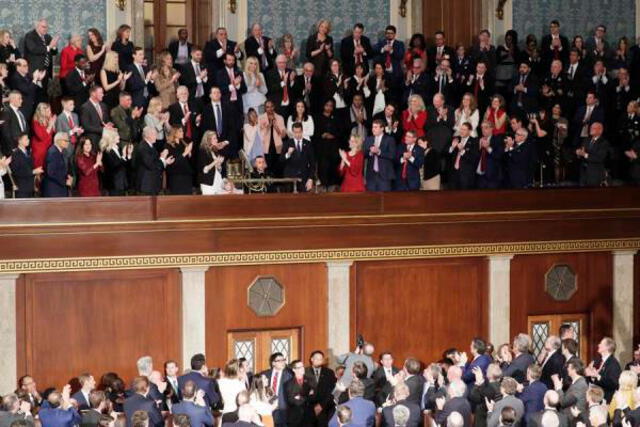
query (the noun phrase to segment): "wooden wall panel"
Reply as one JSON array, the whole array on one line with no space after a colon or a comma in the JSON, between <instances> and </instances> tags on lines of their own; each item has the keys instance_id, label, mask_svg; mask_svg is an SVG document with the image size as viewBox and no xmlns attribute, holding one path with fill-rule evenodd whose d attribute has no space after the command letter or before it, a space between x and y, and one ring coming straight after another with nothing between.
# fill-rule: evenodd
<instances>
[{"instance_id":1,"label":"wooden wall panel","mask_svg":"<svg viewBox=\"0 0 640 427\"><path fill-rule=\"evenodd\" d=\"M457 44L462 44L466 46L470 46L480 29L482 21L481 0L423 0L423 31L429 42L433 43L433 35L435 31L442 30L445 32L447 39L447 44L453 47Z\"/></svg>"},{"instance_id":2,"label":"wooden wall panel","mask_svg":"<svg viewBox=\"0 0 640 427\"><path fill-rule=\"evenodd\" d=\"M382 262L356 262L355 299L355 330L375 345L377 354L386 350L392 351L399 367L408 356L417 357L425 363L440 359L443 349L455 347L468 351L471 339L476 336L486 337L488 330L487 291L488 267L486 258L472 258L458 259L448 258L439 260L425 260Z\"/></svg>"},{"instance_id":3,"label":"wooden wall panel","mask_svg":"<svg viewBox=\"0 0 640 427\"><path fill-rule=\"evenodd\" d=\"M91 372L98 378L105 372L114 371L127 381L137 374L135 362L139 356L148 355L153 357L156 369L161 369L164 361L168 359L181 360L181 311L179 277L177 270L159 270L42 274L28 274L18 284L18 343L26 343L19 347L19 376L29 373L35 377L41 390L49 386L61 387L80 373Z\"/></svg>"},{"instance_id":4,"label":"wooden wall panel","mask_svg":"<svg viewBox=\"0 0 640 427\"><path fill-rule=\"evenodd\" d=\"M276 265L213 267L206 273L206 348L209 365L214 366L222 366L227 358L227 331L235 330L302 328L301 341L302 359L306 361L311 351L318 349L325 350L327 346L327 272L325 264L297 264L295 265ZM247 289L257 276L274 276L285 289L285 305L274 317L258 317L247 305Z\"/></svg>"},{"instance_id":5,"label":"wooden wall panel","mask_svg":"<svg viewBox=\"0 0 640 427\"><path fill-rule=\"evenodd\" d=\"M521 255L514 257L511 262L511 306L510 327L512 336L527 329L527 316L532 315L584 313L588 314L589 322L590 357L594 354L595 346L602 336L612 336L612 294L613 269L611 253L574 253L570 254ZM560 302L555 300L544 291L544 276L553 265L560 264L569 264L577 275L577 291L568 302Z\"/></svg>"}]
</instances>

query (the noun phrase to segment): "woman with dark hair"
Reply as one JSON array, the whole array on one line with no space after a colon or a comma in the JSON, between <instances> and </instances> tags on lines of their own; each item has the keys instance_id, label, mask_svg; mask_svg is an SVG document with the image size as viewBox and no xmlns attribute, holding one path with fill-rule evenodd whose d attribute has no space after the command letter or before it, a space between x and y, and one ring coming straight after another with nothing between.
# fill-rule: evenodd
<instances>
[{"instance_id":1,"label":"woman with dark hair","mask_svg":"<svg viewBox=\"0 0 640 427\"><path fill-rule=\"evenodd\" d=\"M89 73L97 76L102 68L105 59L105 55L107 51L107 47L103 40L102 36L98 29L94 28L89 28L87 32L88 41L86 49L86 55L90 62L90 69Z\"/></svg>"},{"instance_id":2,"label":"woman with dark hair","mask_svg":"<svg viewBox=\"0 0 640 427\"><path fill-rule=\"evenodd\" d=\"M495 89L505 97L508 86L516 72L518 60L520 54L518 48L518 36L517 32L513 30L508 30L505 35L505 43L496 49L497 63L495 73Z\"/></svg>"},{"instance_id":3,"label":"woman with dark hair","mask_svg":"<svg viewBox=\"0 0 640 427\"><path fill-rule=\"evenodd\" d=\"M629 68L629 42L627 37L621 37L618 41L617 47L611 58L609 68L617 77L617 73L620 68Z\"/></svg>"},{"instance_id":4,"label":"woman with dark hair","mask_svg":"<svg viewBox=\"0 0 640 427\"><path fill-rule=\"evenodd\" d=\"M415 33L417 34L413 34L409 42L408 48L405 53L403 61L408 70L413 66L413 60L416 58L421 58L426 66L427 62L426 44L425 40L424 35L420 33Z\"/></svg>"},{"instance_id":5,"label":"woman with dark hair","mask_svg":"<svg viewBox=\"0 0 640 427\"><path fill-rule=\"evenodd\" d=\"M329 62L333 57L333 39L329 34L331 30L331 25L329 21L325 19L321 19L318 23L316 32L310 35L307 40L306 47L306 54L308 61L314 64L315 70L314 74L317 76L322 76L326 74L329 69Z\"/></svg>"},{"instance_id":6,"label":"woman with dark hair","mask_svg":"<svg viewBox=\"0 0 640 427\"><path fill-rule=\"evenodd\" d=\"M333 109L332 114L340 125L344 127L348 119L348 107L346 102L348 83L349 79L342 73L340 62L336 59L331 59L329 63L329 72L326 74L322 90L323 94L322 100L323 103L329 100L333 100Z\"/></svg>"},{"instance_id":7,"label":"woman with dark hair","mask_svg":"<svg viewBox=\"0 0 640 427\"><path fill-rule=\"evenodd\" d=\"M384 111L385 106L390 102L388 94L389 94L389 86L388 81L389 77L384 68L384 64L379 62L375 62L372 70L367 81L367 89L365 92L365 104L370 117L372 117L376 114Z\"/></svg>"},{"instance_id":8,"label":"woman with dark hair","mask_svg":"<svg viewBox=\"0 0 640 427\"><path fill-rule=\"evenodd\" d=\"M119 67L123 72L128 70L133 63L134 44L130 41L131 31L131 26L124 24L117 29L116 39L111 46L111 50L117 52L119 56Z\"/></svg>"},{"instance_id":9,"label":"woman with dark hair","mask_svg":"<svg viewBox=\"0 0 640 427\"><path fill-rule=\"evenodd\" d=\"M325 191L335 191L340 183L340 179L338 175L338 167L340 162L339 149L341 148L340 143L340 133L342 129L335 114L335 102L331 99L327 99L323 105L323 110L321 114L317 116L315 122L314 153L317 153L317 162L318 168L317 172L318 178Z\"/></svg>"},{"instance_id":10,"label":"woman with dark hair","mask_svg":"<svg viewBox=\"0 0 640 427\"><path fill-rule=\"evenodd\" d=\"M102 152L94 153L92 149L92 141L87 137L81 137L78 143L75 158L76 168L78 181L77 186L78 192L81 197L96 197L101 195L98 171L102 169Z\"/></svg>"},{"instance_id":11,"label":"woman with dark hair","mask_svg":"<svg viewBox=\"0 0 640 427\"><path fill-rule=\"evenodd\" d=\"M365 66L362 64L356 64L354 70L354 75L348 79L347 89L345 93L345 100L348 105L351 105L355 96L360 94L364 99L365 93L365 89L367 86L367 77Z\"/></svg>"},{"instance_id":12,"label":"woman with dark hair","mask_svg":"<svg viewBox=\"0 0 640 427\"><path fill-rule=\"evenodd\" d=\"M525 46L524 50L520 51L519 56L518 64L525 62L529 63L532 69L532 73L539 77L544 74L546 70L543 70L542 65L541 55L536 36L532 34L528 34L526 38Z\"/></svg>"},{"instance_id":13,"label":"woman with dark hair","mask_svg":"<svg viewBox=\"0 0 640 427\"><path fill-rule=\"evenodd\" d=\"M184 139L184 131L181 125L176 126L172 126L168 133L166 147L169 153L176 161L166 167L167 183L171 195L192 195L193 171L191 163L193 142L187 143Z\"/></svg>"}]
</instances>

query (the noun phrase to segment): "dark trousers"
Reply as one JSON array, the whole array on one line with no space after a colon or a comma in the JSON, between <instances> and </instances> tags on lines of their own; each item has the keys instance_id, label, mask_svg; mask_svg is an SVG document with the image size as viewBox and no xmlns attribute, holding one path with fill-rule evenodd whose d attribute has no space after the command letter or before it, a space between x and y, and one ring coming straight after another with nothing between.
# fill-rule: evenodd
<instances>
[{"instance_id":1,"label":"dark trousers","mask_svg":"<svg viewBox=\"0 0 640 427\"><path fill-rule=\"evenodd\" d=\"M392 187L391 180L384 179L379 173L375 173L375 172L366 177L366 187L367 191L372 191L376 192L381 191L391 191Z\"/></svg>"}]
</instances>

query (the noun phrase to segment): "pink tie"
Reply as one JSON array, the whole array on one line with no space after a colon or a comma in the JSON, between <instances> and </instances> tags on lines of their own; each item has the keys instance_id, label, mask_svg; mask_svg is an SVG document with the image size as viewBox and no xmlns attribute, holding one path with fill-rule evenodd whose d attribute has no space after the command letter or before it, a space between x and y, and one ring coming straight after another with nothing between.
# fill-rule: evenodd
<instances>
[{"instance_id":1,"label":"pink tie","mask_svg":"<svg viewBox=\"0 0 640 427\"><path fill-rule=\"evenodd\" d=\"M237 101L237 94L234 82L234 74L232 69L227 68L230 80L231 89L231 93L230 100L233 101Z\"/></svg>"}]
</instances>

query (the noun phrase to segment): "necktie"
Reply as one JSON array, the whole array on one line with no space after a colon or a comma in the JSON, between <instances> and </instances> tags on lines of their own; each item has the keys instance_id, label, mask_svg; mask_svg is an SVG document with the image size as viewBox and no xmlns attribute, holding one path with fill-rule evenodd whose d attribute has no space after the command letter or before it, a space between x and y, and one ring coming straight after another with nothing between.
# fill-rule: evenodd
<instances>
[{"instance_id":1,"label":"necktie","mask_svg":"<svg viewBox=\"0 0 640 427\"><path fill-rule=\"evenodd\" d=\"M444 80L444 76L442 75L440 75L439 80L439 93L441 93L443 92Z\"/></svg>"},{"instance_id":2,"label":"necktie","mask_svg":"<svg viewBox=\"0 0 640 427\"><path fill-rule=\"evenodd\" d=\"M297 140L296 143L296 149L299 153L300 152L302 151L301 142L302 141Z\"/></svg>"},{"instance_id":3,"label":"necktie","mask_svg":"<svg viewBox=\"0 0 640 427\"><path fill-rule=\"evenodd\" d=\"M102 109L100 105L98 104L94 104L94 106L96 110L101 121L102 122L103 122L103 118Z\"/></svg>"},{"instance_id":4,"label":"necktie","mask_svg":"<svg viewBox=\"0 0 640 427\"><path fill-rule=\"evenodd\" d=\"M215 104L216 124L216 131L219 138L222 134L223 125L222 120L223 120L221 111L220 104Z\"/></svg>"},{"instance_id":5,"label":"necktie","mask_svg":"<svg viewBox=\"0 0 640 427\"><path fill-rule=\"evenodd\" d=\"M15 110L18 117L21 130L21 132L25 132L26 130L26 121L24 116L22 112L18 109Z\"/></svg>"},{"instance_id":6,"label":"necktie","mask_svg":"<svg viewBox=\"0 0 640 427\"><path fill-rule=\"evenodd\" d=\"M408 179L407 178L407 172L409 160L405 159L402 170L401 174L401 178L404 180ZM407 148L407 152L411 152L413 148L408 146Z\"/></svg>"},{"instance_id":7,"label":"necktie","mask_svg":"<svg viewBox=\"0 0 640 427\"><path fill-rule=\"evenodd\" d=\"M454 166L455 170L459 170L460 168L460 164L462 152L462 149L458 148L458 152L457 153L455 162Z\"/></svg>"},{"instance_id":8,"label":"necktie","mask_svg":"<svg viewBox=\"0 0 640 427\"><path fill-rule=\"evenodd\" d=\"M320 374L320 370L319 368L315 368L315 373L316 383L320 382L319 381Z\"/></svg>"},{"instance_id":9,"label":"necktie","mask_svg":"<svg viewBox=\"0 0 640 427\"><path fill-rule=\"evenodd\" d=\"M232 69L227 68L228 73L230 81L230 85L232 86L231 90L230 99L232 101L237 101L237 94L236 89L234 83L234 73Z\"/></svg>"},{"instance_id":10,"label":"necktie","mask_svg":"<svg viewBox=\"0 0 640 427\"><path fill-rule=\"evenodd\" d=\"M202 81L201 81L197 84L195 96L199 98L203 96L204 94L204 90ZM200 63L195 63L194 68L196 76L196 79L199 78L201 71L199 64Z\"/></svg>"},{"instance_id":11,"label":"necktie","mask_svg":"<svg viewBox=\"0 0 640 427\"><path fill-rule=\"evenodd\" d=\"M355 60L356 59L355 63L357 64L361 64L363 61L362 54L357 52ZM355 40L355 44L356 48L360 47L360 40L358 39L359 40Z\"/></svg>"},{"instance_id":12,"label":"necktie","mask_svg":"<svg viewBox=\"0 0 640 427\"><path fill-rule=\"evenodd\" d=\"M72 115L70 114L68 114L68 123L70 131L73 131L75 127ZM70 141L74 146L76 143L76 137L75 133L72 133L70 137Z\"/></svg>"},{"instance_id":13,"label":"necktie","mask_svg":"<svg viewBox=\"0 0 640 427\"><path fill-rule=\"evenodd\" d=\"M261 61L263 68L267 68L268 67L268 63L265 50L264 47L263 39L261 36L258 40L259 46L262 50L261 59Z\"/></svg>"},{"instance_id":14,"label":"necktie","mask_svg":"<svg viewBox=\"0 0 640 427\"><path fill-rule=\"evenodd\" d=\"M574 78L575 69L575 65L573 63L570 67L570 79L573 80Z\"/></svg>"},{"instance_id":15,"label":"necktie","mask_svg":"<svg viewBox=\"0 0 640 427\"><path fill-rule=\"evenodd\" d=\"M185 136L190 139L192 138L192 133L191 120L190 117L187 121L186 119L185 128ZM183 114L185 118L189 112L188 104L186 102L183 106Z\"/></svg>"},{"instance_id":16,"label":"necktie","mask_svg":"<svg viewBox=\"0 0 640 427\"><path fill-rule=\"evenodd\" d=\"M272 389L274 394L277 395L278 387L278 378L279 374L278 371L274 371L273 374L272 385Z\"/></svg>"},{"instance_id":17,"label":"necktie","mask_svg":"<svg viewBox=\"0 0 640 427\"><path fill-rule=\"evenodd\" d=\"M48 68L48 67L50 63L50 58L48 50L47 52L46 50L43 64L45 69ZM42 36L41 39L44 45L45 45L45 50L47 45L46 40L44 36Z\"/></svg>"},{"instance_id":18,"label":"necktie","mask_svg":"<svg viewBox=\"0 0 640 427\"><path fill-rule=\"evenodd\" d=\"M554 49L554 59L557 60L559 59L559 47L555 46Z\"/></svg>"},{"instance_id":19,"label":"necktie","mask_svg":"<svg viewBox=\"0 0 640 427\"><path fill-rule=\"evenodd\" d=\"M286 76L286 72L281 72L281 79L283 83L284 81L283 91L282 104L287 104L289 100L288 89L288 84Z\"/></svg>"},{"instance_id":20,"label":"necktie","mask_svg":"<svg viewBox=\"0 0 640 427\"><path fill-rule=\"evenodd\" d=\"M480 165L480 173L483 174L485 173L487 164L488 153L486 148L482 146L481 150Z\"/></svg>"},{"instance_id":21,"label":"necktie","mask_svg":"<svg viewBox=\"0 0 640 427\"><path fill-rule=\"evenodd\" d=\"M144 73L144 71L141 65L137 64L136 66L140 75L141 78L144 84L143 95L146 99L148 96L148 90L147 86L146 77Z\"/></svg>"},{"instance_id":22,"label":"necktie","mask_svg":"<svg viewBox=\"0 0 640 427\"><path fill-rule=\"evenodd\" d=\"M379 162L378 155L374 155L374 159L373 168L374 172L379 172ZM380 137L376 137L375 141L375 145L378 149L380 146Z\"/></svg>"},{"instance_id":23,"label":"necktie","mask_svg":"<svg viewBox=\"0 0 640 427\"><path fill-rule=\"evenodd\" d=\"M385 67L387 70L391 70L392 68L391 54L390 51L386 53L385 62ZM392 41L390 41L389 40L388 45L391 49L392 45Z\"/></svg>"},{"instance_id":24,"label":"necktie","mask_svg":"<svg viewBox=\"0 0 640 427\"><path fill-rule=\"evenodd\" d=\"M474 95L477 100L478 96L478 95L480 83L480 77L477 77L475 81L474 91Z\"/></svg>"}]
</instances>

